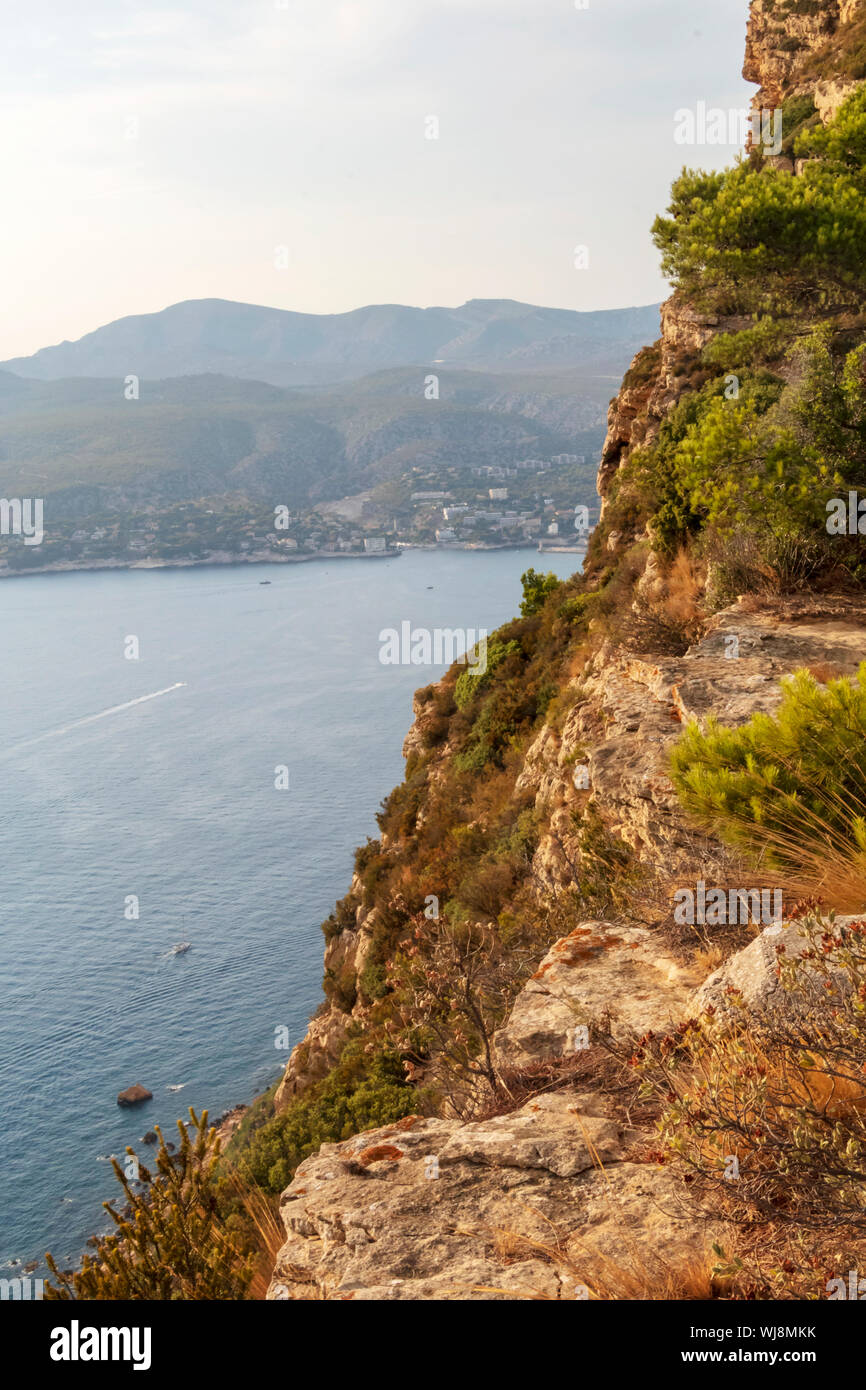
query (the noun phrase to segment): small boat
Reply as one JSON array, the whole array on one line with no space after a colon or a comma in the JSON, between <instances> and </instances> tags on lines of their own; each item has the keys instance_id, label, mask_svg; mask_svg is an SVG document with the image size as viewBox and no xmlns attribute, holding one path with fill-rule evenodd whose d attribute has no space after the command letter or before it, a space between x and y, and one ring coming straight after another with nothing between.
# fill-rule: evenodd
<instances>
[{"instance_id":1,"label":"small boat","mask_svg":"<svg viewBox=\"0 0 866 1390\"><path fill-rule=\"evenodd\" d=\"M261 585L270 585L272 581L265 580L263 581L259 581L260 586Z\"/></svg>"},{"instance_id":2,"label":"small boat","mask_svg":"<svg viewBox=\"0 0 866 1390\"><path fill-rule=\"evenodd\" d=\"M181 942L173 945L170 950L169 954L174 955L178 955L186 953L191 947L191 943L187 942Z\"/></svg>"}]
</instances>

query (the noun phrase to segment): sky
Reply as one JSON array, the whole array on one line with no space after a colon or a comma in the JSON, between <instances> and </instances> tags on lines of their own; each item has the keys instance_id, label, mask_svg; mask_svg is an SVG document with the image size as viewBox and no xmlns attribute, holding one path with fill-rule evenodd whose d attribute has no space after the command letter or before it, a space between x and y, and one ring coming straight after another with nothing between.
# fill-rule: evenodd
<instances>
[{"instance_id":1,"label":"sky","mask_svg":"<svg viewBox=\"0 0 866 1390\"><path fill-rule=\"evenodd\" d=\"M573 310L652 303L666 294L649 229L682 165L717 167L733 161L734 146L685 148L674 139L677 112L704 103L727 110L745 107L754 88L741 80L748 0L520 0L182 0L174 5L126 0L0 0L0 183L2 198L0 360L73 338L127 314L153 312L179 300L216 297L316 313L337 313L371 303L457 305L474 298L507 298Z\"/></svg>"}]
</instances>

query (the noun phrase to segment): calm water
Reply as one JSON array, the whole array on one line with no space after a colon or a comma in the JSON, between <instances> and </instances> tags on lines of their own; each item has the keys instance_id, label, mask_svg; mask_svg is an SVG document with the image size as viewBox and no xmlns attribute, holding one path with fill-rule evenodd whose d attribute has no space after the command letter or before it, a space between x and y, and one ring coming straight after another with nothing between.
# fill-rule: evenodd
<instances>
[{"instance_id":1,"label":"calm water","mask_svg":"<svg viewBox=\"0 0 866 1390\"><path fill-rule=\"evenodd\" d=\"M3 1003L0 1013L0 1262L37 1259L49 1248L61 1259L77 1259L87 1235L107 1224L99 1203L117 1188L106 1159L159 1122L170 1132L190 1104L217 1114L270 1085L286 1056L274 1049L274 1026L285 1025L295 1043L320 999L323 940L318 926L349 886L354 846L377 832L373 813L402 773L401 742L411 720L411 694L442 669L380 665L378 632L408 619L417 627L494 628L518 611L520 572L530 565L569 575L580 557L521 553L414 552L386 561L345 560L294 566L38 576L0 583L2 654L0 769L3 863L0 921ZM116 1092L140 1080L155 1099L132 1112L117 1107ZM81 721L180 682L179 689L86 723ZM275 766L289 768L289 790L274 787ZM139 639L140 660L123 658L129 636ZM123 915L130 894L140 899L138 921ZM166 954L181 939L192 943L186 955Z\"/></svg>"}]
</instances>

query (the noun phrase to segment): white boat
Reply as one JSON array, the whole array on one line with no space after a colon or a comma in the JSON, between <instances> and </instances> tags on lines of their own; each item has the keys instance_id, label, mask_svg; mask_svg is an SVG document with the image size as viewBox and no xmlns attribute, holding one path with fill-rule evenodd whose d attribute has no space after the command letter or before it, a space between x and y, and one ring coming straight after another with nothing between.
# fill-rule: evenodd
<instances>
[{"instance_id":1,"label":"white boat","mask_svg":"<svg viewBox=\"0 0 866 1390\"><path fill-rule=\"evenodd\" d=\"M169 954L174 955L178 955L186 953L191 947L191 943L187 942L180 942L171 947Z\"/></svg>"}]
</instances>

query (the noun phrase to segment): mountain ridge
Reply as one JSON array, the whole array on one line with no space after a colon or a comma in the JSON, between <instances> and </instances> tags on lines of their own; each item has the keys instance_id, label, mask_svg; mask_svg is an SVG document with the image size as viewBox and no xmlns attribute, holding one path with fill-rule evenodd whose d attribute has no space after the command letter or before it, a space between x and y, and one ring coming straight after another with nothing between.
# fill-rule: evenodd
<instances>
[{"instance_id":1,"label":"mountain ridge","mask_svg":"<svg viewBox=\"0 0 866 1390\"><path fill-rule=\"evenodd\" d=\"M154 313L123 316L80 337L0 362L0 369L26 379L55 380L67 377L171 377L216 373L283 386L337 383L392 367L441 363L454 367L521 371L576 366L619 367L624 353L630 355L656 334L659 305L584 311L541 307L512 300L471 300L455 308L372 304L338 314L311 314L217 298L180 301Z\"/></svg>"}]
</instances>

